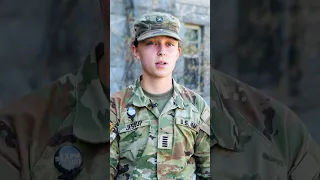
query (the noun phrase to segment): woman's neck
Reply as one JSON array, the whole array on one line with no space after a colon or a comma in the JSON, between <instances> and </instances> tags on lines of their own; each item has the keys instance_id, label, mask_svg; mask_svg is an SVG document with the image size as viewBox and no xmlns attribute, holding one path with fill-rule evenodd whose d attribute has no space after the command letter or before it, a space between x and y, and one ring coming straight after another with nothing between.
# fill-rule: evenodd
<instances>
[{"instance_id":1,"label":"woman's neck","mask_svg":"<svg viewBox=\"0 0 320 180\"><path fill-rule=\"evenodd\" d=\"M142 75L141 85L144 90L152 94L160 94L164 93L168 91L172 88L173 85L172 80L172 76L170 76L163 78L157 78L143 77Z\"/></svg>"}]
</instances>

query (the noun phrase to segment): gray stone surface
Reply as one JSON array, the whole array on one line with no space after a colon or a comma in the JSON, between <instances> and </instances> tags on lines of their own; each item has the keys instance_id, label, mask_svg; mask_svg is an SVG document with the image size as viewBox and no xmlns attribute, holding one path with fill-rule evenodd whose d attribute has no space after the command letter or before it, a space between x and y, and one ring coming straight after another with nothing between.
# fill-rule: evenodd
<instances>
[{"instance_id":1,"label":"gray stone surface","mask_svg":"<svg viewBox=\"0 0 320 180\"><path fill-rule=\"evenodd\" d=\"M115 0L117 1L112 1L112 3L110 3L110 14L114 15L118 15L125 16L125 11L124 4L122 0Z\"/></svg>"},{"instance_id":2,"label":"gray stone surface","mask_svg":"<svg viewBox=\"0 0 320 180\"><path fill-rule=\"evenodd\" d=\"M172 0L154 0L153 3L153 7L151 7L157 11L166 11L170 12L173 9L172 4Z\"/></svg>"},{"instance_id":3,"label":"gray stone surface","mask_svg":"<svg viewBox=\"0 0 320 180\"><path fill-rule=\"evenodd\" d=\"M151 9L153 8L153 0L147 0L149 1L141 0L132 0L134 4L134 7L142 8Z\"/></svg>"},{"instance_id":4,"label":"gray stone surface","mask_svg":"<svg viewBox=\"0 0 320 180\"><path fill-rule=\"evenodd\" d=\"M177 16L182 22L189 23L194 23L200 25L209 25L210 23L210 14L199 13L196 11L199 11L198 8L206 9L206 7L200 7L190 4L175 3L176 10L173 14Z\"/></svg>"},{"instance_id":5,"label":"gray stone surface","mask_svg":"<svg viewBox=\"0 0 320 180\"><path fill-rule=\"evenodd\" d=\"M198 6L210 7L210 5L211 1L205 0L174 0L177 2L186 4L190 4Z\"/></svg>"}]
</instances>

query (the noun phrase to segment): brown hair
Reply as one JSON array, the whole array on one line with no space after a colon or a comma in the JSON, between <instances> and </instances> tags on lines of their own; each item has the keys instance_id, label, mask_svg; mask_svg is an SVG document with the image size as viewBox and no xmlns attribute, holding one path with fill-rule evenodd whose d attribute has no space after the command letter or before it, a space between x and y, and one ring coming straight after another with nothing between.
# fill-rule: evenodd
<instances>
[{"instance_id":1,"label":"brown hair","mask_svg":"<svg viewBox=\"0 0 320 180\"><path fill-rule=\"evenodd\" d=\"M139 40L138 42L137 38L136 37L132 43L133 46L138 47ZM181 48L182 42L180 41L178 41L178 47Z\"/></svg>"}]
</instances>

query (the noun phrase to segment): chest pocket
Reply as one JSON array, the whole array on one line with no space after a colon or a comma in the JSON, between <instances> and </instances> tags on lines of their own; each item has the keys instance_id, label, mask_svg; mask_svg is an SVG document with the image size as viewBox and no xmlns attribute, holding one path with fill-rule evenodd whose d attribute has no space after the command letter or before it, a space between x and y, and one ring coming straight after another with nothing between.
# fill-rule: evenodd
<instances>
[{"instance_id":1,"label":"chest pocket","mask_svg":"<svg viewBox=\"0 0 320 180\"><path fill-rule=\"evenodd\" d=\"M146 147L148 142L149 136L150 127L152 120L139 120L137 121L133 121L132 123L122 124L118 125L117 127L119 135L119 139L120 159L125 158L129 160L134 161L142 155L143 151Z\"/></svg>"},{"instance_id":2,"label":"chest pocket","mask_svg":"<svg viewBox=\"0 0 320 180\"><path fill-rule=\"evenodd\" d=\"M177 109L176 112L175 118L174 135L174 140L175 144L180 143L181 143L188 152L193 152L193 150L196 138L198 133L200 129L199 127L200 121L200 113L196 110L189 108L190 109L181 110Z\"/></svg>"}]
</instances>

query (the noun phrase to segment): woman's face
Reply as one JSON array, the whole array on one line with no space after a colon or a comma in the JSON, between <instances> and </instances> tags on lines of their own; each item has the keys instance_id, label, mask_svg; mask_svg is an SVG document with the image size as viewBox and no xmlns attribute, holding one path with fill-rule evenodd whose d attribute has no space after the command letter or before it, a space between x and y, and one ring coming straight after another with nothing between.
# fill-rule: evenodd
<instances>
[{"instance_id":1,"label":"woman's face","mask_svg":"<svg viewBox=\"0 0 320 180\"><path fill-rule=\"evenodd\" d=\"M137 47L133 46L132 48L134 56L141 62L142 68L142 73L143 77L148 76L152 78L159 78L172 77L172 73L174 69L176 62L180 56L181 48L179 47L179 43L176 39L166 36L156 36L158 37L153 37L139 42Z\"/></svg>"}]
</instances>

